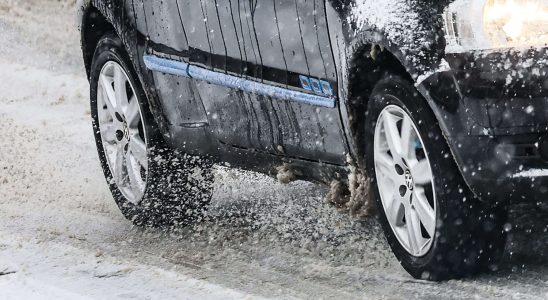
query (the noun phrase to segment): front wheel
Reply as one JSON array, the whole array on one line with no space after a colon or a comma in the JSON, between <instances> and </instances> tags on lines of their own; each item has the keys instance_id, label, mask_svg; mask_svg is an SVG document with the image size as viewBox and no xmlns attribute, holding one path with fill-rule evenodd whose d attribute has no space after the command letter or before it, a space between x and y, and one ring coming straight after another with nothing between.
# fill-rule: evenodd
<instances>
[{"instance_id":1,"label":"front wheel","mask_svg":"<svg viewBox=\"0 0 548 300\"><path fill-rule=\"evenodd\" d=\"M371 177L379 219L391 248L404 268L416 279L440 280L465 276L496 266L505 244L506 238L503 228L506 213L488 207L474 197L465 183L435 117L425 101L411 83L400 77L388 74L375 86L369 102L366 126L367 141L373 141L366 144L366 159L368 171Z\"/></svg>"},{"instance_id":2,"label":"front wheel","mask_svg":"<svg viewBox=\"0 0 548 300\"><path fill-rule=\"evenodd\" d=\"M91 112L96 143L101 165L113 196L124 216L138 226L165 226L186 225L201 219L211 198L213 178L210 161L201 158L181 154L170 148L161 135L149 109L147 99L120 39L115 34L106 34L99 42L94 55L90 74Z\"/></svg>"}]
</instances>

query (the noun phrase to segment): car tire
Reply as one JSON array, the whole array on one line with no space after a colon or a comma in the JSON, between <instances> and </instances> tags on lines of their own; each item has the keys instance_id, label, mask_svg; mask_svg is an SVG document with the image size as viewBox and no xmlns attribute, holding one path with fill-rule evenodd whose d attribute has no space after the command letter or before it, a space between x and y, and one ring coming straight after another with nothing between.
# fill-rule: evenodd
<instances>
[{"instance_id":1,"label":"car tire","mask_svg":"<svg viewBox=\"0 0 548 300\"><path fill-rule=\"evenodd\" d=\"M203 218L211 198L213 178L211 163L206 159L179 153L168 145L161 134L149 109L148 100L121 40L114 34L110 33L103 36L100 40L94 54L90 74L90 87L91 111L94 134L101 165L113 196L117 204L124 216L138 226L162 227L188 225L198 221Z\"/></svg>"},{"instance_id":2,"label":"car tire","mask_svg":"<svg viewBox=\"0 0 548 300\"><path fill-rule=\"evenodd\" d=\"M374 141L365 143L365 162L372 184L374 201L384 233L393 252L404 268L415 278L435 281L461 277L496 268L505 246L506 235L503 229L507 214L504 209L492 208L473 196L460 173L446 140L432 111L425 100L414 87L411 81L395 75L387 74L375 85L369 100L365 127L366 141ZM414 134L414 138L405 142L407 137ZM399 137L402 146L389 146L396 145ZM427 163L431 172L424 171ZM393 170L389 167L393 161Z\"/></svg>"}]
</instances>

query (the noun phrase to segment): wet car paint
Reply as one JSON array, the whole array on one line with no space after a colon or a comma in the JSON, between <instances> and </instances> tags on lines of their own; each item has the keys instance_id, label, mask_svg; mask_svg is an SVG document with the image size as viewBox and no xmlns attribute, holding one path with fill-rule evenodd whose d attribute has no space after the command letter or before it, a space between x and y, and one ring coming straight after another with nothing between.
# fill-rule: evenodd
<instances>
[{"instance_id":1,"label":"wet car paint","mask_svg":"<svg viewBox=\"0 0 548 300\"><path fill-rule=\"evenodd\" d=\"M464 178L474 192L483 199L498 203L500 197L521 200L532 180L539 186L542 179L517 179L512 176L525 167L544 167L546 163L535 144L546 131L546 118L543 113L545 87L538 76L536 85L523 89L519 82L506 87L506 95L494 95L510 73L514 75L520 63L520 55L528 55L535 59L543 57L543 51L515 55L507 71L499 70L509 55L498 52L483 56L476 53L446 54L441 12L451 1L394 1L404 3L394 9L409 8L401 14L414 19L414 28L401 28L397 21L387 22L384 28L363 21L361 9L367 6L366 0L308 0L304 1L200 0L157 1L135 0L92 1L83 7L84 11L96 10L111 23L126 45L147 93L153 113L165 135L172 144L191 154L207 155L233 166L273 174L277 166L289 162L301 179L327 182L346 177L348 156L360 162L361 144L356 141L356 122L364 112L351 103L365 100L352 93L353 85L368 84L355 81L354 76L365 57L374 62L371 52L363 50L378 47L394 56L413 80L422 79L417 86L437 118ZM145 54L191 64L210 70L304 93L314 93L303 88L299 76L330 82L335 92L336 108L327 108L248 93L223 86L148 70L143 61ZM531 96L542 99L533 103L534 116L524 112ZM521 158L506 153L535 152L525 164ZM526 78L537 71L531 67L521 71ZM443 59L449 63L451 69L438 71ZM539 190L531 198L540 198L546 193ZM522 150L520 145L532 145L534 150ZM84 43L84 56L89 58L89 51Z\"/></svg>"}]
</instances>

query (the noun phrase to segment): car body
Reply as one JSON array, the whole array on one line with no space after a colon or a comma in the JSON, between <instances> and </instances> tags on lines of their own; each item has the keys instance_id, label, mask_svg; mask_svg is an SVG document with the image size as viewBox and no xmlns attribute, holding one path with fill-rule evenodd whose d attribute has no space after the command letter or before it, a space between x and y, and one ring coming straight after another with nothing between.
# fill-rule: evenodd
<instances>
[{"instance_id":1,"label":"car body","mask_svg":"<svg viewBox=\"0 0 548 300\"><path fill-rule=\"evenodd\" d=\"M276 175L284 165L292 170L293 178L321 182L346 181L350 172L349 165L364 166L365 146L372 141L365 139L363 124L367 114L367 103L374 86L387 71L412 81L434 115L462 177L475 196L491 206L503 206L514 201L545 202L548 179L548 84L546 80L546 49L543 44L536 47L477 45L456 33L464 17L463 7L474 7L473 1L461 0L454 1L287 0L260 1L246 0L179 0L175 1L119 0L80 0L79 24L81 28L84 59L89 76L94 51L100 36L111 29L119 35L143 86L154 118L168 143L188 154L206 156L234 167ZM482 5L495 5L492 0L481 0Z\"/></svg>"},{"instance_id":2,"label":"car body","mask_svg":"<svg viewBox=\"0 0 548 300\"><path fill-rule=\"evenodd\" d=\"M365 1L297 1L288 7L275 8L287 14L278 16L279 20L291 19L282 38L289 38L299 26L296 13L318 12L312 20L301 20L301 30L312 30L292 49L277 47L257 50L257 41L240 46L234 38L242 32L224 32L229 43L219 34L208 40L207 31L221 31L220 23L233 25L231 14L216 14L215 6L207 19L201 6L187 2L199 16L183 25L196 27L190 42L175 36L184 34L177 3L144 1L89 1L81 6L83 46L88 68L93 39L91 30L101 30L104 21L90 16L89 7L96 9L124 38L155 106L155 117L162 121L162 130L172 141L192 153L207 154L238 167L272 173L285 162L293 165L305 179L328 182L347 173L347 155L359 159L359 130L351 125L360 109L359 97L352 93L359 88L352 73L358 68L370 71L378 66L363 61L363 55L373 47L381 47L392 54L390 62L416 79L426 76L418 85L418 89L431 106L450 145L458 165L471 189L481 198L491 202L526 199L541 201L548 190L541 188L548 173L539 170L547 167L548 151L544 142L548 127L544 58L546 48L534 48L523 51L508 49L497 51L471 51L463 53L445 53L442 12L450 1L423 2L423 8L404 4L394 5ZM221 73L240 74L243 65L250 65L245 78L303 92L298 80L298 74L331 81L337 106L333 108L296 103L279 106L274 103L262 104L270 107L244 107L244 102L262 102L261 96L245 96L232 93L229 88L207 85L196 85L199 98L187 93L186 97L199 102L211 97L217 101L194 106L202 109L180 113L181 108L169 97L182 91L172 88L173 78L149 72L142 57L148 53L177 58ZM308 64L297 65L285 75L287 62L279 54L296 50L293 60L299 61L308 54ZM257 22L256 35L270 37L275 24ZM256 18L264 18L274 13L274 5L260 5ZM292 118L309 119L307 123L291 128ZM253 117L260 131L248 136ZM401 17L416 22L416 26L401 26ZM517 73L522 77L507 86L507 78ZM447 70L439 71L443 59L449 64ZM210 111L225 110L226 116L217 116ZM259 54L269 59L261 67ZM296 136L284 139L279 131ZM191 84L189 79L179 79L182 85ZM243 61L240 56L248 51L248 61ZM250 9L242 4L242 16ZM287 118L269 118L270 113ZM209 53L210 47L222 54ZM511 68L504 67L507 60L511 62ZM529 189L532 182L540 188ZM318 31L314 33L314 27L319 21ZM426 39L430 44L417 44ZM211 25L206 30L206 18ZM223 70L225 64L231 69Z\"/></svg>"}]
</instances>

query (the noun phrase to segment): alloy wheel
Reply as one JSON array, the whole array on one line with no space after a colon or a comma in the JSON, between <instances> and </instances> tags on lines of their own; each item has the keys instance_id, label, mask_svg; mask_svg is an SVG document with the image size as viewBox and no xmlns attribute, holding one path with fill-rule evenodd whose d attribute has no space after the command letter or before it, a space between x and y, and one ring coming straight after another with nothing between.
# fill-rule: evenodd
<instances>
[{"instance_id":1,"label":"alloy wheel","mask_svg":"<svg viewBox=\"0 0 548 300\"><path fill-rule=\"evenodd\" d=\"M416 257L421 257L427 254L432 246L436 230L436 220L437 206L431 165L422 139L410 115L400 107L395 105L389 105L383 109L378 118L374 138L374 158L376 178L380 196L386 217L392 229L400 244L407 252Z\"/></svg>"},{"instance_id":2,"label":"alloy wheel","mask_svg":"<svg viewBox=\"0 0 548 300\"><path fill-rule=\"evenodd\" d=\"M127 74L120 64L110 60L103 67L99 76L97 100L97 104L100 134L107 162L113 177L112 179L124 196L133 204L138 204L141 200L145 191L148 173L147 141L144 121L134 88Z\"/></svg>"}]
</instances>

